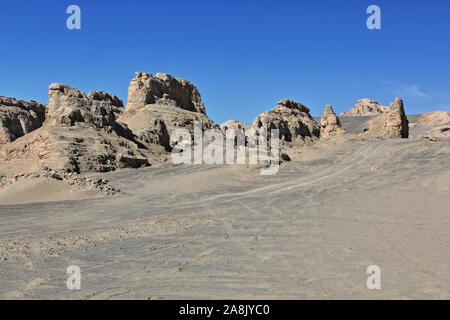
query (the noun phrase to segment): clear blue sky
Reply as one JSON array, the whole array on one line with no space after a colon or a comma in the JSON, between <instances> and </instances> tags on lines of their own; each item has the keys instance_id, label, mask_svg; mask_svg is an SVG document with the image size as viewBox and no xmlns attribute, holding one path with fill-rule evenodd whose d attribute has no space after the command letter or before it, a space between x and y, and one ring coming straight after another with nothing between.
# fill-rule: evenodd
<instances>
[{"instance_id":1,"label":"clear blue sky","mask_svg":"<svg viewBox=\"0 0 450 320\"><path fill-rule=\"evenodd\" d=\"M209 115L218 123L233 118L249 122L262 112L272 108L278 99L287 98L298 100L311 108L314 115L319 115L326 104L332 104L338 112L349 109L358 98L369 97L387 105L396 95L404 98L408 113L420 113L438 109L450 110L450 0L417 1L391 0L271 0L213 0L127 1L77 0L33 1L3 1L0 12L0 95L47 102L47 86L53 82L69 84L83 91L102 90L115 93L126 102L127 86L135 71L163 72L192 81L200 90ZM69 31L66 27L66 8L72 4L80 5L82 13L82 30ZM382 12L382 30L368 30L366 26L366 8L372 4L380 5Z\"/></svg>"}]
</instances>

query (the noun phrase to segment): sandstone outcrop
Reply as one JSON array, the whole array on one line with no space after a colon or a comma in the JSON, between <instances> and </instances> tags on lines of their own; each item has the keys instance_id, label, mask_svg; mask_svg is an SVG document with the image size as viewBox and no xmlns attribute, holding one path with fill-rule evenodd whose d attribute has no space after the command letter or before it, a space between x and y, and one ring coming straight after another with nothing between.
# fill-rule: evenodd
<instances>
[{"instance_id":1,"label":"sandstone outcrop","mask_svg":"<svg viewBox=\"0 0 450 320\"><path fill-rule=\"evenodd\" d=\"M171 150L170 137L174 130L182 128L189 130L192 135L194 131L194 122L200 122L203 130L214 128L219 128L206 114L206 110L199 93L196 87L188 81L176 78L167 74L158 73L154 76L148 73L144 73L138 72L135 79L131 80L128 92L128 99L125 110L119 121L125 123L133 132L138 138L147 143L163 146L166 150Z\"/></svg>"},{"instance_id":2,"label":"sandstone outcrop","mask_svg":"<svg viewBox=\"0 0 450 320\"><path fill-rule=\"evenodd\" d=\"M343 112L339 115L340 117L347 116L371 116L383 114L389 112L389 107L383 105L373 100L367 98L363 98L363 99L358 100L356 104L347 112Z\"/></svg>"},{"instance_id":3,"label":"sandstone outcrop","mask_svg":"<svg viewBox=\"0 0 450 320\"><path fill-rule=\"evenodd\" d=\"M110 127L114 127L116 122L116 114L122 114L123 104L121 100L114 95L102 92L92 92L87 95L76 89L66 85L58 84L54 83L49 86L49 98L46 111L47 123L54 125L64 125L68 126L81 125L92 125L99 128Z\"/></svg>"},{"instance_id":4,"label":"sandstone outcrop","mask_svg":"<svg viewBox=\"0 0 450 320\"><path fill-rule=\"evenodd\" d=\"M127 112L140 109L150 104L165 105L169 105L193 112L206 113L200 94L195 86L187 80L176 78L168 74L158 73L154 76L149 73L136 72L136 78L131 80L128 91Z\"/></svg>"},{"instance_id":5,"label":"sandstone outcrop","mask_svg":"<svg viewBox=\"0 0 450 320\"><path fill-rule=\"evenodd\" d=\"M394 102L390 104L389 112L381 115L373 119L368 122L368 127L363 134L370 137L401 138L408 138L409 134L409 123L405 113L404 108L403 101L399 98L395 98Z\"/></svg>"},{"instance_id":6,"label":"sandstone outcrop","mask_svg":"<svg viewBox=\"0 0 450 320\"><path fill-rule=\"evenodd\" d=\"M236 120L231 119L220 125L220 127L222 131L226 131L228 129L244 129L250 126L248 125L243 122Z\"/></svg>"},{"instance_id":7,"label":"sandstone outcrop","mask_svg":"<svg viewBox=\"0 0 450 320\"><path fill-rule=\"evenodd\" d=\"M49 88L49 98L46 110L46 120L40 128L5 146L0 151L0 161L4 164L8 164L12 167L21 165L31 170L44 166L48 166L57 170L65 170L69 172L110 171L120 168L136 168L149 165L147 158L148 149L134 135L125 125L116 121L116 114L122 113L122 103L116 96L102 92L92 92L87 95L74 88L60 84L51 84Z\"/></svg>"},{"instance_id":8,"label":"sandstone outcrop","mask_svg":"<svg viewBox=\"0 0 450 320\"><path fill-rule=\"evenodd\" d=\"M258 131L265 130L269 133L273 129L278 129L280 142L280 154L283 160L297 159L302 147L318 140L320 136L320 127L309 113L310 109L298 102L291 100L280 100L274 108L259 115L250 126Z\"/></svg>"},{"instance_id":9,"label":"sandstone outcrop","mask_svg":"<svg viewBox=\"0 0 450 320\"><path fill-rule=\"evenodd\" d=\"M256 118L252 124L252 127L257 129L264 128L269 130L274 129L278 129L280 139L285 142L304 141L310 141L316 139L320 136L320 128L313 118L309 114L310 109L298 102L291 100L280 100L273 109L263 113Z\"/></svg>"},{"instance_id":10,"label":"sandstone outcrop","mask_svg":"<svg viewBox=\"0 0 450 320\"><path fill-rule=\"evenodd\" d=\"M14 99L15 98L0 97L0 144L12 142L18 138L23 136L28 133L39 128L45 120L45 106L33 101L22 101Z\"/></svg>"},{"instance_id":11,"label":"sandstone outcrop","mask_svg":"<svg viewBox=\"0 0 450 320\"><path fill-rule=\"evenodd\" d=\"M342 126L339 119L335 113L331 105L327 105L324 110L321 118L320 125L320 136L321 138L325 138L330 136L341 135L346 133L346 131Z\"/></svg>"},{"instance_id":12,"label":"sandstone outcrop","mask_svg":"<svg viewBox=\"0 0 450 320\"><path fill-rule=\"evenodd\" d=\"M425 138L432 139L446 138L450 137L450 111L434 111L421 115L414 124L414 127L422 128L423 132L420 136Z\"/></svg>"}]
</instances>

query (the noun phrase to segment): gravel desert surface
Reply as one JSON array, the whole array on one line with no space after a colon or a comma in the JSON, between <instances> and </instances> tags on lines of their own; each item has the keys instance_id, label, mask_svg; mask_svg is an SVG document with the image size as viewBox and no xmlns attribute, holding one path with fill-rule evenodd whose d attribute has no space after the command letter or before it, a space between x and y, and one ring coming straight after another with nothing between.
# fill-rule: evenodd
<instances>
[{"instance_id":1,"label":"gravel desert surface","mask_svg":"<svg viewBox=\"0 0 450 320\"><path fill-rule=\"evenodd\" d=\"M92 175L106 179L122 192L108 197L97 194L80 194L72 190L60 190L61 199L56 195L44 202L34 202L32 198L17 199L17 192L6 187L0 194L0 278L2 299L175 299L381 299L450 299L449 249L450 207L450 140L337 138L324 140L302 150L302 160L284 163L276 176L260 176L258 170L236 166L176 166L168 164L158 167L119 170L115 172ZM66 286L66 267L78 264L82 273L81 290L69 290ZM381 268L382 290L369 290L366 286L368 265L377 265ZM41 187L37 181L28 192L38 192Z\"/></svg>"}]
</instances>

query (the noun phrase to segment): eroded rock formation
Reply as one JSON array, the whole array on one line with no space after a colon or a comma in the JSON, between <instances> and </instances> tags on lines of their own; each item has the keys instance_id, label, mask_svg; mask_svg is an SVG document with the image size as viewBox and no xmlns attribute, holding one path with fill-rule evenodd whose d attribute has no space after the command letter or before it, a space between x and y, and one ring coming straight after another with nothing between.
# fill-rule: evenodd
<instances>
[{"instance_id":1,"label":"eroded rock formation","mask_svg":"<svg viewBox=\"0 0 450 320\"><path fill-rule=\"evenodd\" d=\"M33 101L22 101L14 99L15 98L0 97L0 144L11 142L40 127L45 119L45 106Z\"/></svg>"},{"instance_id":2,"label":"eroded rock formation","mask_svg":"<svg viewBox=\"0 0 450 320\"><path fill-rule=\"evenodd\" d=\"M5 146L0 151L0 161L11 163L11 167L23 165L29 171L46 165L57 170L63 169L69 172L110 171L119 168L135 168L148 165L145 146L141 143L125 125L116 121L116 115L121 113L122 103L116 96L102 92L93 92L87 95L76 89L66 85L52 83L49 87L49 98L46 110L46 119L42 127Z\"/></svg>"},{"instance_id":3,"label":"eroded rock formation","mask_svg":"<svg viewBox=\"0 0 450 320\"><path fill-rule=\"evenodd\" d=\"M195 86L187 80L176 78L168 74L162 73L158 73L154 76L149 73L136 72L136 77L131 80L128 91L127 112L131 112L138 109L143 108L147 105L151 104L164 105L171 105L189 111L202 113L206 113L200 94Z\"/></svg>"},{"instance_id":4,"label":"eroded rock formation","mask_svg":"<svg viewBox=\"0 0 450 320\"><path fill-rule=\"evenodd\" d=\"M383 114L389 112L389 107L383 105L373 100L367 98L363 98L363 99L358 100L356 104L347 112L343 112L339 115L340 117L347 116L370 116Z\"/></svg>"},{"instance_id":5,"label":"eroded rock formation","mask_svg":"<svg viewBox=\"0 0 450 320\"><path fill-rule=\"evenodd\" d=\"M206 111L197 88L191 83L185 80L176 78L168 74L158 73L154 76L148 73L144 73L138 72L135 79L132 79L128 90L128 99L124 113L118 120L124 123L136 134L139 139L151 144L161 145L169 151L172 146L169 145L170 137L174 130L182 128L187 129L193 134L194 128L194 122L200 122L203 130L211 128L219 128L216 124L206 116Z\"/></svg>"},{"instance_id":6,"label":"eroded rock formation","mask_svg":"<svg viewBox=\"0 0 450 320\"><path fill-rule=\"evenodd\" d=\"M409 138L409 123L405 113L404 108L403 101L399 98L395 98L394 102L390 104L389 112L381 115L373 119L368 122L368 127L369 128L365 129L364 135L374 137L399 138Z\"/></svg>"},{"instance_id":7,"label":"eroded rock formation","mask_svg":"<svg viewBox=\"0 0 450 320\"><path fill-rule=\"evenodd\" d=\"M320 129L318 125L310 115L309 113L310 109L298 102L291 100L280 100L273 109L263 113L255 119L252 125L255 129L265 128L269 130L278 128L280 140L287 142L293 142L297 140L305 141L314 140L320 136Z\"/></svg>"},{"instance_id":8,"label":"eroded rock formation","mask_svg":"<svg viewBox=\"0 0 450 320\"><path fill-rule=\"evenodd\" d=\"M321 138L325 138L330 136L341 135L346 133L346 131L342 126L339 119L336 115L331 105L327 105L324 110L321 118L320 125L320 136Z\"/></svg>"}]
</instances>

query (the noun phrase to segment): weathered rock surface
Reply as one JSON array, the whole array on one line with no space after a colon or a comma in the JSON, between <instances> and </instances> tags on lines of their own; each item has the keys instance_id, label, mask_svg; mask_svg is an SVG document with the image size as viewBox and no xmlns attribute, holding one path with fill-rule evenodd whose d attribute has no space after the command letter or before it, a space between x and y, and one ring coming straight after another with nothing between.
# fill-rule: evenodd
<instances>
[{"instance_id":1,"label":"weathered rock surface","mask_svg":"<svg viewBox=\"0 0 450 320\"><path fill-rule=\"evenodd\" d=\"M434 111L421 115L414 124L414 127L418 127L422 128L423 132L420 136L425 138L432 139L446 138L450 137L450 111Z\"/></svg>"},{"instance_id":2,"label":"weathered rock surface","mask_svg":"<svg viewBox=\"0 0 450 320\"><path fill-rule=\"evenodd\" d=\"M291 142L297 140L304 141L308 141L316 139L320 136L320 128L314 119L309 115L309 108L298 102L291 100L280 100L273 109L263 113L255 119L252 125L255 129L265 128L269 130L274 129L279 129L279 136L282 141Z\"/></svg>"},{"instance_id":3,"label":"weathered rock surface","mask_svg":"<svg viewBox=\"0 0 450 320\"><path fill-rule=\"evenodd\" d=\"M347 116L365 116L378 115L383 114L389 112L389 107L383 105L373 100L367 98L363 98L363 99L358 100L356 104L347 112L343 112L339 115L340 117Z\"/></svg>"},{"instance_id":4,"label":"weathered rock surface","mask_svg":"<svg viewBox=\"0 0 450 320\"><path fill-rule=\"evenodd\" d=\"M153 76L149 73L136 72L136 78L131 80L128 91L127 112L132 112L151 104L164 105L168 105L180 108L189 111L202 113L206 113L200 94L195 86L187 80L176 78L168 74L158 73Z\"/></svg>"},{"instance_id":5,"label":"weathered rock surface","mask_svg":"<svg viewBox=\"0 0 450 320\"><path fill-rule=\"evenodd\" d=\"M320 136L321 138L325 138L330 136L341 135L346 133L346 131L342 126L339 119L335 113L331 105L327 105L324 110L320 121Z\"/></svg>"},{"instance_id":6,"label":"weathered rock surface","mask_svg":"<svg viewBox=\"0 0 450 320\"><path fill-rule=\"evenodd\" d=\"M244 129L250 126L248 125L243 122L237 120L231 119L220 125L220 127L222 131L226 131L228 129Z\"/></svg>"},{"instance_id":7,"label":"weathered rock surface","mask_svg":"<svg viewBox=\"0 0 450 320\"><path fill-rule=\"evenodd\" d=\"M71 126L84 124L87 125L93 125L99 128L110 127L114 127L116 120L116 114L121 114L123 107L122 101L114 95L102 92L92 92L87 95L76 89L66 85L58 84L54 83L49 86L49 99L46 111L47 123L55 125L64 125Z\"/></svg>"},{"instance_id":8,"label":"weathered rock surface","mask_svg":"<svg viewBox=\"0 0 450 320\"><path fill-rule=\"evenodd\" d=\"M395 98L394 102L390 104L389 112L381 115L373 119L368 122L368 127L369 128L365 129L364 135L372 137L400 138L408 138L409 134L409 123L405 113L404 108L403 101L399 98Z\"/></svg>"},{"instance_id":9,"label":"weathered rock surface","mask_svg":"<svg viewBox=\"0 0 450 320\"><path fill-rule=\"evenodd\" d=\"M291 100L280 100L274 108L258 116L252 123L252 128L257 130L266 129L269 133L271 129L278 129L280 142L281 154L284 159L297 159L302 147L318 140L320 136L320 127L309 113L309 108L298 102Z\"/></svg>"},{"instance_id":10,"label":"weathered rock surface","mask_svg":"<svg viewBox=\"0 0 450 320\"><path fill-rule=\"evenodd\" d=\"M87 95L74 88L59 84L51 84L49 88L49 99L46 111L46 119L42 127L7 145L0 149L0 160L3 165L18 166L23 166L23 173L46 165L57 170L63 169L71 172L110 171L120 168L136 168L149 165L147 158L148 149L133 134L125 125L116 121L116 114L121 112L122 104L120 100L113 95L101 92L93 92Z\"/></svg>"},{"instance_id":11,"label":"weathered rock surface","mask_svg":"<svg viewBox=\"0 0 450 320\"><path fill-rule=\"evenodd\" d=\"M0 97L0 144L11 142L28 133L39 128L45 120L45 106L33 101L22 101L14 99L15 98Z\"/></svg>"},{"instance_id":12,"label":"weathered rock surface","mask_svg":"<svg viewBox=\"0 0 450 320\"><path fill-rule=\"evenodd\" d=\"M206 116L206 110L199 93L195 86L188 81L176 78L170 75L159 73L153 76L147 73L137 73L136 78L131 80L128 92L128 99L124 114L120 117L119 121L125 123L137 137L146 143L151 144L159 145L163 147L167 150L171 150L170 137L174 130L183 128L188 130L192 135L194 131L194 122L200 122L203 130L220 127Z\"/></svg>"}]
</instances>

